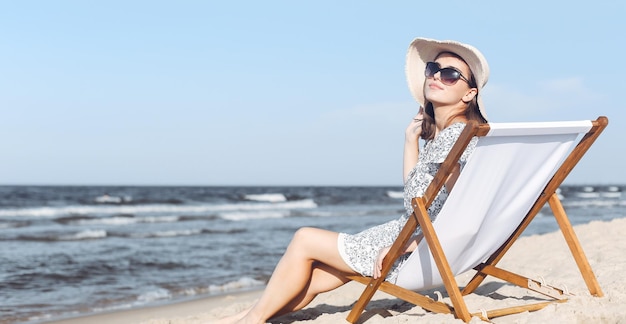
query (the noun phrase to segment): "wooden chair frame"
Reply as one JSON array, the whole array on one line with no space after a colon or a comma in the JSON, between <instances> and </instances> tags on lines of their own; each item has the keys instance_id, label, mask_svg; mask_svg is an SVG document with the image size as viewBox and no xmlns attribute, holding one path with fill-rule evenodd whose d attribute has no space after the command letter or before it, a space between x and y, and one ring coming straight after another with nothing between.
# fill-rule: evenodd
<instances>
[{"instance_id":1,"label":"wooden chair frame","mask_svg":"<svg viewBox=\"0 0 626 324\"><path fill-rule=\"evenodd\" d=\"M347 277L367 286L347 317L348 322L355 323L377 290L384 292L433 312L454 314L454 316L468 323L473 315L485 319L522 312L538 310L552 303L566 301L566 297L563 290L545 285L539 282L500 268L496 266L509 249L547 202L554 215L591 295L602 297L603 293L600 287L556 192L558 188L606 127L609 119L602 116L592 122L592 127L571 152L545 187L519 226L500 248L483 263L474 268L477 272L461 291L455 279L427 212L427 208L432 203L473 136L485 136L490 129L488 124L479 125L475 122L468 123L429 186L422 197L417 197L412 200L414 211L383 261L382 276L377 279L355 275ZM424 295L395 285L384 280L396 259L402 255L404 248L418 226L420 226L444 283L445 288L451 301L452 306L440 301L436 301ZM538 292L554 299L549 301L470 314L462 296L473 293L488 275L495 277L518 286Z\"/></svg>"}]
</instances>

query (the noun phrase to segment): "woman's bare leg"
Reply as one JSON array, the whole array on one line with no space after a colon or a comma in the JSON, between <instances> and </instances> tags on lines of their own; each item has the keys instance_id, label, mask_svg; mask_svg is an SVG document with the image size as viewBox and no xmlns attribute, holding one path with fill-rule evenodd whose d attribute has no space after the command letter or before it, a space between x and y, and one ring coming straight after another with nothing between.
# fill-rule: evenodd
<instances>
[{"instance_id":1,"label":"woman's bare leg","mask_svg":"<svg viewBox=\"0 0 626 324\"><path fill-rule=\"evenodd\" d=\"M302 292L287 305L273 316L278 316L299 310L308 305L318 294L336 289L349 281L345 276L346 273L337 270L322 263L315 262L313 268L311 279L308 284Z\"/></svg>"},{"instance_id":2,"label":"woman's bare leg","mask_svg":"<svg viewBox=\"0 0 626 324\"><path fill-rule=\"evenodd\" d=\"M346 280L340 273L354 273L340 256L337 246L338 233L314 228L302 228L297 231L283 256L277 265L260 299L240 321L242 323L264 323L270 318L278 314L299 309L305 306L320 292L331 290L344 284Z\"/></svg>"},{"instance_id":3,"label":"woman's bare leg","mask_svg":"<svg viewBox=\"0 0 626 324\"><path fill-rule=\"evenodd\" d=\"M335 289L343 285L350 280L345 277L345 273L318 262L314 262L313 268L310 280L304 290L288 304L271 317L274 317L290 313L302 309L312 301L318 294ZM216 323L218 324L224 324L235 323L241 319L254 307L252 306L238 313L222 319Z\"/></svg>"},{"instance_id":4,"label":"woman's bare leg","mask_svg":"<svg viewBox=\"0 0 626 324\"><path fill-rule=\"evenodd\" d=\"M213 321L209 322L209 324L231 324L235 323L243 318L252 308L252 306L249 307L243 310L238 313Z\"/></svg>"}]
</instances>

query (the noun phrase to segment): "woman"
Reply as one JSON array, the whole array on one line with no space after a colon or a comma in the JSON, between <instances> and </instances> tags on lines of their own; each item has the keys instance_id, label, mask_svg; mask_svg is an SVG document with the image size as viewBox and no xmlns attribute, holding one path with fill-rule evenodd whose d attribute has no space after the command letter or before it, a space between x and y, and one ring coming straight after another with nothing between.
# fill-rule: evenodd
<instances>
[{"instance_id":1,"label":"woman","mask_svg":"<svg viewBox=\"0 0 626 324\"><path fill-rule=\"evenodd\" d=\"M220 323L265 323L269 318L302 309L318 294L337 288L349 281L344 275L351 274L380 277L383 259L411 213L410 199L422 195L463 129L466 122L472 119L485 124L486 117L481 100L480 93L487 81L489 72L487 62L481 53L472 46L452 41L440 41L418 37L411 43L407 57L406 72L410 91L421 107L417 115L406 128L404 150L404 205L407 213L397 219L353 235L314 228L302 228L297 231L283 256L277 265L260 299L249 309L220 321ZM428 211L432 221L436 217L473 147L472 143L463 155L455 171L448 179ZM399 271L410 252L416 248L421 236L417 232L406 248L406 254L395 262L394 266L385 279L394 282ZM420 152L419 145L420 137L427 142Z\"/></svg>"}]
</instances>

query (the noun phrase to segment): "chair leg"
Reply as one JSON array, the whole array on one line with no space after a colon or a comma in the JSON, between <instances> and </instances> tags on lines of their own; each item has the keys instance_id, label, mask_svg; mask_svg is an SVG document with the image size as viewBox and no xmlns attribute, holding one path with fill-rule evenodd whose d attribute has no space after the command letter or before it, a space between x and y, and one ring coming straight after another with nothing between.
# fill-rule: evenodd
<instances>
[{"instance_id":1,"label":"chair leg","mask_svg":"<svg viewBox=\"0 0 626 324\"><path fill-rule=\"evenodd\" d=\"M581 273L590 293L595 296L602 297L603 293L592 270L588 260L585 255L583 250L563 207L557 195L553 194L548 201L551 208L573 256Z\"/></svg>"},{"instance_id":2,"label":"chair leg","mask_svg":"<svg viewBox=\"0 0 626 324\"><path fill-rule=\"evenodd\" d=\"M435 262L443 280L446 289L453 305L455 316L465 322L469 322L471 317L464 300L461 292L455 279L440 242L437 236L433 226L427 213L422 200L414 198L412 202L415 210L415 214L421 227L423 233Z\"/></svg>"},{"instance_id":3,"label":"chair leg","mask_svg":"<svg viewBox=\"0 0 626 324\"><path fill-rule=\"evenodd\" d=\"M355 323L358 319L378 289L384 279L383 277L377 279L373 279L367 284L365 289L355 304L347 317L347 321L351 323Z\"/></svg>"}]
</instances>

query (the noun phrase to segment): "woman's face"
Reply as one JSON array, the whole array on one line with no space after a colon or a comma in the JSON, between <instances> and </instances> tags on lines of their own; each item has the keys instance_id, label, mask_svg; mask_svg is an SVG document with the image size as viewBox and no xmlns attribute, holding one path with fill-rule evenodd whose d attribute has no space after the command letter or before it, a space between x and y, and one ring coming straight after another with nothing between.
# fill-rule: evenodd
<instances>
[{"instance_id":1,"label":"woman's face","mask_svg":"<svg viewBox=\"0 0 626 324\"><path fill-rule=\"evenodd\" d=\"M432 77L426 78L425 82L424 91L425 98L435 106L450 105L464 105L472 99L476 94L476 89L470 87L466 81L459 79L454 85L447 85L441 82L439 71ZM452 67L460 71L465 78L470 79L470 70L467 64L462 60L448 53L443 53L436 58L434 62L438 63L441 68Z\"/></svg>"}]
</instances>

